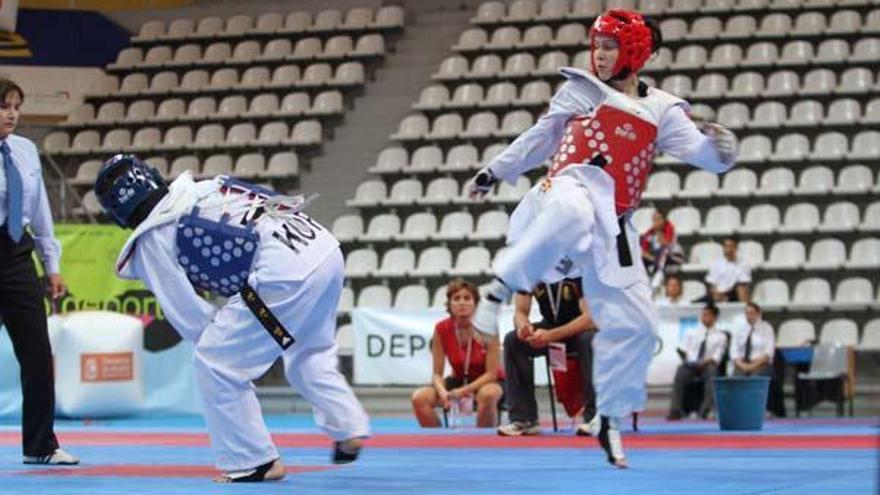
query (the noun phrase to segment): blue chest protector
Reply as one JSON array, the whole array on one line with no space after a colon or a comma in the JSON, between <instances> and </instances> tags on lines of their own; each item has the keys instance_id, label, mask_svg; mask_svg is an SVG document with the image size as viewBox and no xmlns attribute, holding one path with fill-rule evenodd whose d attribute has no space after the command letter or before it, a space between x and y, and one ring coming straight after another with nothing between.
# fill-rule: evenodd
<instances>
[{"instance_id":1,"label":"blue chest protector","mask_svg":"<svg viewBox=\"0 0 880 495\"><path fill-rule=\"evenodd\" d=\"M259 239L252 222L246 227L233 225L228 215L224 214L219 221L208 220L199 216L199 207L194 207L190 214L179 218L176 234L177 254L178 261L186 272L189 280L194 288L211 292L224 297L230 297L238 293L243 287L251 270L256 252L259 245ZM230 178L224 182L223 190L231 189L236 193L246 193L264 195L273 192Z\"/></svg>"}]
</instances>

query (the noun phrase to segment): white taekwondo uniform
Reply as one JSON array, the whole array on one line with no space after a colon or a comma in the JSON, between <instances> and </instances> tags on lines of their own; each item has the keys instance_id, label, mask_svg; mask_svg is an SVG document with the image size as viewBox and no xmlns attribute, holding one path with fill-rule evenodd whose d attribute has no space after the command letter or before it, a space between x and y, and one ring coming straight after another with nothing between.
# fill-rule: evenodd
<instances>
[{"instance_id":1,"label":"white taekwondo uniform","mask_svg":"<svg viewBox=\"0 0 880 495\"><path fill-rule=\"evenodd\" d=\"M222 177L195 183L187 172L171 183L168 193L132 234L119 256L116 273L123 278L141 279L157 298L167 319L183 337L195 344L194 365L217 468L226 471L249 470L279 457L264 423L252 381L264 374L276 359L282 356L287 380L312 405L318 425L337 441L369 435L368 417L338 369L335 339L336 310L343 283L343 260L337 241L325 228L295 208L270 208L264 189ZM253 259L239 275L213 280L182 254L181 239L205 251L201 265L225 266L228 262L253 251ZM234 226L251 225L254 242L211 242L212 231L182 224L194 211L199 218ZM289 335L278 341L257 319L239 293L246 279ZM219 308L200 297L191 280L225 290L229 296Z\"/></svg>"},{"instance_id":2,"label":"white taekwondo uniform","mask_svg":"<svg viewBox=\"0 0 880 495\"><path fill-rule=\"evenodd\" d=\"M652 301L650 285L641 259L637 233L630 220L630 212L637 207L656 153L664 152L715 173L725 172L732 164L723 162L709 137L701 132L687 114L689 107L685 101L655 88L648 88L644 96L634 98L612 88L588 72L565 67L560 71L568 80L552 98L548 112L518 138L487 166L497 178L513 183L519 176L553 156L547 177L528 192L511 216L508 237L511 248L495 267L494 274L513 290L527 291L555 270L564 273L572 266L581 268L584 294L599 331L594 339L594 384L597 394L597 410L602 416L621 417L644 409L647 372L656 343L657 313Z\"/></svg>"}]
</instances>

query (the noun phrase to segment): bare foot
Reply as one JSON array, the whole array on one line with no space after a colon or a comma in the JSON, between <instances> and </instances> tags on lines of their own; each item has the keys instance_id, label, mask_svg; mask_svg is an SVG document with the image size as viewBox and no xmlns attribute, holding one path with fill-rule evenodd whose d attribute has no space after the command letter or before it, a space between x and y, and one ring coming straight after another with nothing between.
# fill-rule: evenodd
<instances>
[{"instance_id":1,"label":"bare foot","mask_svg":"<svg viewBox=\"0 0 880 495\"><path fill-rule=\"evenodd\" d=\"M619 458L613 460L612 463L613 466L620 469L626 469L629 467L626 458Z\"/></svg>"}]
</instances>

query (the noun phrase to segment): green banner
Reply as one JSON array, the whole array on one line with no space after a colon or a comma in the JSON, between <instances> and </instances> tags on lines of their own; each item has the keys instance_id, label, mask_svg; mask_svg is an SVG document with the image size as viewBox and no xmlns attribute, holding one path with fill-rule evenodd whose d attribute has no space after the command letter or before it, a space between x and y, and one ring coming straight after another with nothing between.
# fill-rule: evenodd
<instances>
[{"instance_id":1,"label":"green banner","mask_svg":"<svg viewBox=\"0 0 880 495\"><path fill-rule=\"evenodd\" d=\"M119 253L131 232L112 225L74 224L56 225L55 232L62 247L61 273L68 286L68 294L57 303L57 309L62 313L86 310L106 310L138 315L151 315L156 316L160 314L153 297L140 282L120 279L115 274L115 263Z\"/></svg>"}]
</instances>

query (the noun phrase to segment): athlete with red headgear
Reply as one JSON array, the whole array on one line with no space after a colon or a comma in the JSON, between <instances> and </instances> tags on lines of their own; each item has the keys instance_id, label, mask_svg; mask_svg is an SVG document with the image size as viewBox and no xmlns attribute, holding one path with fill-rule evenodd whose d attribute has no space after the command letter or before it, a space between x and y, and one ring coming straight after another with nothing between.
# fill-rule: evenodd
<instances>
[{"instance_id":1,"label":"athlete with red headgear","mask_svg":"<svg viewBox=\"0 0 880 495\"><path fill-rule=\"evenodd\" d=\"M735 162L737 142L733 133L716 123L699 127L688 116L689 106L684 100L640 82L637 74L662 42L658 26L635 12L613 8L596 19L590 31L591 68L561 68L567 80L550 102L549 110L471 180L467 188L473 198L484 196L499 179L514 183L518 176L552 158L547 176L526 195L511 216L508 234L509 252L494 267L495 278L479 304L473 323L480 332L496 334L499 305L515 291L529 292L541 280L552 282L578 270L582 276L583 292L599 331L594 338L594 381L598 414L585 429L597 437L611 464L627 468L617 421L645 408L645 383L656 340L657 314L653 305L648 278L640 259L639 237L630 220L632 211L638 206L656 153L663 152L716 174L727 171Z\"/></svg>"}]
</instances>

